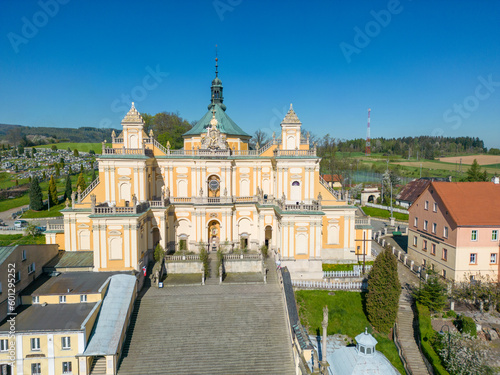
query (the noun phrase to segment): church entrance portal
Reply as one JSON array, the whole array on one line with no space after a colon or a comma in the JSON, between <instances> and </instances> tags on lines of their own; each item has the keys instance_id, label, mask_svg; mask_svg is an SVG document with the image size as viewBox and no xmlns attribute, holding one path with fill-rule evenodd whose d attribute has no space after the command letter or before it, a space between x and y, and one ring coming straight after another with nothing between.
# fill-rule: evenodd
<instances>
[{"instance_id":1,"label":"church entrance portal","mask_svg":"<svg viewBox=\"0 0 500 375\"><path fill-rule=\"evenodd\" d=\"M219 248L220 238L220 225L218 221L214 220L213 220L209 222L208 227L209 250L210 251L215 251Z\"/></svg>"},{"instance_id":2,"label":"church entrance portal","mask_svg":"<svg viewBox=\"0 0 500 375\"><path fill-rule=\"evenodd\" d=\"M272 236L272 227L270 226L266 226L265 231L265 245L268 249L270 247Z\"/></svg>"}]
</instances>

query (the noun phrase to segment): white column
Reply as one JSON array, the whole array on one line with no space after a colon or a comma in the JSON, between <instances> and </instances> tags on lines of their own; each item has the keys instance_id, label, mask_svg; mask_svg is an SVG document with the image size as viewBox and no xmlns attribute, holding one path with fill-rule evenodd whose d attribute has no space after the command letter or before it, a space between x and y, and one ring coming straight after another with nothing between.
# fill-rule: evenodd
<instances>
[{"instance_id":1,"label":"white column","mask_svg":"<svg viewBox=\"0 0 500 375\"><path fill-rule=\"evenodd\" d=\"M99 225L100 236L101 244L100 248L101 260L101 268L107 268L107 249L106 226L104 225Z\"/></svg>"},{"instance_id":2,"label":"white column","mask_svg":"<svg viewBox=\"0 0 500 375\"><path fill-rule=\"evenodd\" d=\"M208 196L208 191L206 181L207 177L206 172L206 165L207 164L203 165L201 173L201 182L200 186L203 190L203 196ZM196 195L198 195L197 193Z\"/></svg>"},{"instance_id":3,"label":"white column","mask_svg":"<svg viewBox=\"0 0 500 375\"><path fill-rule=\"evenodd\" d=\"M139 177L138 168L137 166L133 168L134 176L134 192L135 196L139 199Z\"/></svg>"},{"instance_id":4,"label":"white column","mask_svg":"<svg viewBox=\"0 0 500 375\"><path fill-rule=\"evenodd\" d=\"M124 228L124 241L125 245L124 254L124 266L126 267L130 267L131 265L130 259L131 257L131 252L130 231L130 227L127 223L123 228Z\"/></svg>"},{"instance_id":5,"label":"white column","mask_svg":"<svg viewBox=\"0 0 500 375\"><path fill-rule=\"evenodd\" d=\"M311 197L310 190L310 182L309 184L310 176L310 169L309 167L305 167L304 172L305 170L304 176L305 174L305 180L304 185L305 189L304 194L304 200L314 199L314 197Z\"/></svg>"},{"instance_id":6,"label":"white column","mask_svg":"<svg viewBox=\"0 0 500 375\"><path fill-rule=\"evenodd\" d=\"M94 271L98 271L100 267L100 255L101 251L99 243L100 241L100 236L99 225L94 223L93 228L93 233L92 231L93 237L93 249L94 267Z\"/></svg>"},{"instance_id":7,"label":"white column","mask_svg":"<svg viewBox=\"0 0 500 375\"><path fill-rule=\"evenodd\" d=\"M168 174L170 190L171 194L173 194L173 188L174 184L173 177L173 168L172 166L168 166Z\"/></svg>"},{"instance_id":8,"label":"white column","mask_svg":"<svg viewBox=\"0 0 500 375\"><path fill-rule=\"evenodd\" d=\"M191 169L191 185L192 187L191 192L191 196L195 196L196 194L196 190L198 185L197 176L197 168L196 166L192 166Z\"/></svg>"},{"instance_id":9,"label":"white column","mask_svg":"<svg viewBox=\"0 0 500 375\"><path fill-rule=\"evenodd\" d=\"M315 174L315 170L314 168L310 168L310 173L309 171L310 176L309 180L310 186L310 194L312 199L316 199L317 197L317 192L315 192L314 187L314 183L315 183L314 179Z\"/></svg>"},{"instance_id":10,"label":"white column","mask_svg":"<svg viewBox=\"0 0 500 375\"><path fill-rule=\"evenodd\" d=\"M315 254L314 241L315 237L316 223L314 222L310 222L309 225L309 252L308 250L309 257L313 257L317 256Z\"/></svg>"},{"instance_id":11,"label":"white column","mask_svg":"<svg viewBox=\"0 0 500 375\"><path fill-rule=\"evenodd\" d=\"M288 167L285 167L284 170L284 188L285 194L287 198L287 200L290 200L289 184L288 173Z\"/></svg>"},{"instance_id":12,"label":"white column","mask_svg":"<svg viewBox=\"0 0 500 375\"><path fill-rule=\"evenodd\" d=\"M294 223L289 223L289 243L290 249L289 247L290 257L291 257L295 258L295 245L294 241L295 237L295 232Z\"/></svg>"},{"instance_id":13,"label":"white column","mask_svg":"<svg viewBox=\"0 0 500 375\"><path fill-rule=\"evenodd\" d=\"M204 209L203 212L201 214L201 237L203 242L208 242L207 231L205 230L206 228L207 223L206 222L206 212Z\"/></svg>"},{"instance_id":14,"label":"white column","mask_svg":"<svg viewBox=\"0 0 500 375\"><path fill-rule=\"evenodd\" d=\"M105 182L104 180L105 186L105 196L106 202L110 202L110 195L111 185L109 181L109 169L107 166L104 168L104 172Z\"/></svg>"},{"instance_id":15,"label":"white column","mask_svg":"<svg viewBox=\"0 0 500 375\"><path fill-rule=\"evenodd\" d=\"M130 225L131 235L130 245L131 259L131 266L138 271L138 260L137 239L137 230L138 232L137 226L139 226L135 223L134 223Z\"/></svg>"},{"instance_id":16,"label":"white column","mask_svg":"<svg viewBox=\"0 0 500 375\"><path fill-rule=\"evenodd\" d=\"M78 234L76 228L76 217L71 219L70 218L71 223L70 228L71 226L71 251L77 251L77 236Z\"/></svg>"},{"instance_id":17,"label":"white column","mask_svg":"<svg viewBox=\"0 0 500 375\"><path fill-rule=\"evenodd\" d=\"M72 219L66 218L64 219L64 223L65 243L65 251L71 251L71 239L70 220Z\"/></svg>"},{"instance_id":18,"label":"white column","mask_svg":"<svg viewBox=\"0 0 500 375\"><path fill-rule=\"evenodd\" d=\"M145 179L146 177L144 171L145 173L145 166L141 166L139 173L139 195L137 196L140 203L146 200L145 191Z\"/></svg>"},{"instance_id":19,"label":"white column","mask_svg":"<svg viewBox=\"0 0 500 375\"><path fill-rule=\"evenodd\" d=\"M316 243L315 245L316 257L320 258L321 256L322 243L321 230L321 223L318 223L316 227Z\"/></svg>"},{"instance_id":20,"label":"white column","mask_svg":"<svg viewBox=\"0 0 500 375\"><path fill-rule=\"evenodd\" d=\"M224 190L226 187L226 168L227 167L223 166L220 171L220 196L223 197Z\"/></svg>"},{"instance_id":21,"label":"white column","mask_svg":"<svg viewBox=\"0 0 500 375\"><path fill-rule=\"evenodd\" d=\"M257 179L257 173L256 166L254 166L252 167L253 173L253 181L252 185L253 185L251 189L251 196L256 195L258 182Z\"/></svg>"},{"instance_id":22,"label":"white column","mask_svg":"<svg viewBox=\"0 0 500 375\"><path fill-rule=\"evenodd\" d=\"M232 192L231 194L232 196L236 196L236 183L237 185L236 176L236 167L232 167L231 170L231 176L232 174L231 181Z\"/></svg>"},{"instance_id":23,"label":"white column","mask_svg":"<svg viewBox=\"0 0 500 375\"><path fill-rule=\"evenodd\" d=\"M110 169L110 180L111 187L110 185L111 191L111 200L112 202L116 202L116 193L115 174L115 169L116 168L112 167Z\"/></svg>"},{"instance_id":24,"label":"white column","mask_svg":"<svg viewBox=\"0 0 500 375\"><path fill-rule=\"evenodd\" d=\"M289 236L288 225L287 221L282 224L283 230L283 237L281 249L283 256L284 257L288 258L290 253L290 244L288 240Z\"/></svg>"},{"instance_id":25,"label":"white column","mask_svg":"<svg viewBox=\"0 0 500 375\"><path fill-rule=\"evenodd\" d=\"M283 194L282 183L282 172L281 174L282 168L278 167L277 170L277 183L278 187L274 198L281 199L281 198Z\"/></svg>"}]
</instances>

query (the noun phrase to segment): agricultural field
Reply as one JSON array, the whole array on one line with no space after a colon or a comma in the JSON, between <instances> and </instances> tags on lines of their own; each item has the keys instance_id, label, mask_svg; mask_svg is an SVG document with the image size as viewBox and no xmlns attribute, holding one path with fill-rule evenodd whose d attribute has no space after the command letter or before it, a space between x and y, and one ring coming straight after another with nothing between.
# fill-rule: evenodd
<instances>
[{"instance_id":1,"label":"agricultural field","mask_svg":"<svg viewBox=\"0 0 500 375\"><path fill-rule=\"evenodd\" d=\"M88 152L93 149L96 154L101 154L102 152L102 144L100 143L76 143L72 142L74 143L62 143L50 144L38 146L35 147L38 148L50 148L54 145L59 149L61 149L65 150L69 148L72 150L76 149L80 152Z\"/></svg>"},{"instance_id":2,"label":"agricultural field","mask_svg":"<svg viewBox=\"0 0 500 375\"><path fill-rule=\"evenodd\" d=\"M449 163L460 163L468 165L472 165L475 158L480 166L489 165L500 164L500 155L467 155L465 156L460 156L448 157L440 158L439 161Z\"/></svg>"}]
</instances>

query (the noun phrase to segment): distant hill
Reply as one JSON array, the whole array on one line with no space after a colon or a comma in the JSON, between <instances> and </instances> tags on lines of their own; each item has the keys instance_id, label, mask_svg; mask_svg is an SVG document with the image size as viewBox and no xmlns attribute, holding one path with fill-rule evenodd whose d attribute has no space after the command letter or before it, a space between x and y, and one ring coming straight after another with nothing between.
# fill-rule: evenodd
<instances>
[{"instance_id":1,"label":"distant hill","mask_svg":"<svg viewBox=\"0 0 500 375\"><path fill-rule=\"evenodd\" d=\"M48 127L34 127L18 125L0 124L0 142L7 142L11 144L24 143L35 145L58 142L74 142L97 143L101 142L106 139L110 139L111 134L114 129L118 135L121 130L109 128L96 128L90 127L70 128Z\"/></svg>"}]
</instances>

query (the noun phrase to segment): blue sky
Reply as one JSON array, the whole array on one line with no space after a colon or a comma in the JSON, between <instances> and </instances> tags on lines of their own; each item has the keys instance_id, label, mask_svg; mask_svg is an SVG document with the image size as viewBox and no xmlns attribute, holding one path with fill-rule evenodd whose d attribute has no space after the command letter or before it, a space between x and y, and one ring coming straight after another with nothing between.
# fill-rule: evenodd
<instances>
[{"instance_id":1,"label":"blue sky","mask_svg":"<svg viewBox=\"0 0 500 375\"><path fill-rule=\"evenodd\" d=\"M424 135L473 136L483 139L487 147L500 147L500 1L339 1L333 0L285 1L235 0L179 1L49 0L34 1L2 0L0 10L0 123L40 126L78 127L82 126L117 127L133 99L139 111L153 114L162 111L177 112L190 121L201 119L210 100L210 83L214 76L214 44L219 46L219 75L223 83L227 114L251 135L259 128L269 133L276 131L291 102L305 128L319 135L329 134L340 139L366 137L367 108L371 108L371 138Z\"/></svg>"}]
</instances>

